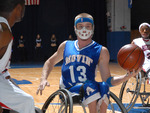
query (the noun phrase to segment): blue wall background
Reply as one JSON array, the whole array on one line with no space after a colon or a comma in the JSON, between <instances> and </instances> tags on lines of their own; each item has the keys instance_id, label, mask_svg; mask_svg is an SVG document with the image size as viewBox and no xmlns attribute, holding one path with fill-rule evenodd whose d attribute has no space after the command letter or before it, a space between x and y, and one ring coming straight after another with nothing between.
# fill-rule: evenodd
<instances>
[{"instance_id":1,"label":"blue wall background","mask_svg":"<svg viewBox=\"0 0 150 113\"><path fill-rule=\"evenodd\" d=\"M124 31L120 31L118 32L107 32L107 47L109 51L110 55L110 61L118 62L117 61L117 56L118 52L122 46L126 45L127 44L131 43L130 38L130 32Z\"/></svg>"}]
</instances>

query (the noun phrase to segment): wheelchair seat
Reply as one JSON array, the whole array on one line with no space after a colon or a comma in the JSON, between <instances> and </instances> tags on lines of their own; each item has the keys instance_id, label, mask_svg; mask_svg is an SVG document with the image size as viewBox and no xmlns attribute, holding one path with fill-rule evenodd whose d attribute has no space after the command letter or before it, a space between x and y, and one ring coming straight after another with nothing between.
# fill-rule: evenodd
<instances>
[{"instance_id":1,"label":"wheelchair seat","mask_svg":"<svg viewBox=\"0 0 150 113\"><path fill-rule=\"evenodd\" d=\"M77 95L72 97L73 101L73 104L81 104L82 103L82 99L80 95Z\"/></svg>"}]
</instances>

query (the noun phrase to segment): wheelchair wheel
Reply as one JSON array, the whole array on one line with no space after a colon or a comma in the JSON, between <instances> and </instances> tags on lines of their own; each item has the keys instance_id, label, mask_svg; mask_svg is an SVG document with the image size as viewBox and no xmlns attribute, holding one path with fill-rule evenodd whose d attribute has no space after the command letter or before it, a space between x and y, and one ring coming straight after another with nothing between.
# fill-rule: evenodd
<instances>
[{"instance_id":1,"label":"wheelchair wheel","mask_svg":"<svg viewBox=\"0 0 150 113\"><path fill-rule=\"evenodd\" d=\"M107 113L127 113L127 111L123 104L122 103L116 95L110 91L110 99L109 104L107 109Z\"/></svg>"},{"instance_id":2,"label":"wheelchair wheel","mask_svg":"<svg viewBox=\"0 0 150 113\"><path fill-rule=\"evenodd\" d=\"M139 74L135 77L130 78L130 79L122 84L119 96L119 98L127 110L129 112L134 105L138 97L141 87L141 72L139 72Z\"/></svg>"},{"instance_id":3,"label":"wheelchair wheel","mask_svg":"<svg viewBox=\"0 0 150 113\"><path fill-rule=\"evenodd\" d=\"M73 110L72 106L73 108L72 101L72 97L71 97L69 92L68 91L64 89L59 89L61 90L58 90L52 94L50 96L46 101L43 106L42 108L42 112L45 113L72 113L72 108Z\"/></svg>"}]
</instances>

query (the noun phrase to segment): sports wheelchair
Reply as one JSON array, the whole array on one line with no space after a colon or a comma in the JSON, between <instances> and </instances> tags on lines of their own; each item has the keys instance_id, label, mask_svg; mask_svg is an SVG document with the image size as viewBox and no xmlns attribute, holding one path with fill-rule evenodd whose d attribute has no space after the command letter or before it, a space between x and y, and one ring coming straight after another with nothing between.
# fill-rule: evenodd
<instances>
[{"instance_id":1,"label":"sports wheelchair","mask_svg":"<svg viewBox=\"0 0 150 113\"><path fill-rule=\"evenodd\" d=\"M34 109L36 110L36 113L75 113L75 109L77 113L88 113L87 107L86 107L82 104L81 97L80 95L72 97L71 93L66 89L60 89L56 91L50 95L44 104L41 110L38 108ZM107 113L114 113L118 112L127 113L127 111L119 99L114 93L110 92L110 98L109 105L107 111ZM16 113L18 112L12 111L4 110L4 112L2 113Z\"/></svg>"},{"instance_id":2,"label":"sports wheelchair","mask_svg":"<svg viewBox=\"0 0 150 113\"><path fill-rule=\"evenodd\" d=\"M137 76L136 74L136 77L133 77L131 78L127 81L122 84L119 96L119 98L127 110L128 113L134 106L137 101L139 95L140 97L140 99L142 103L142 106L134 107L137 109L141 109L139 108L146 109L150 109L150 105L149 100L150 92L145 91L150 88L150 85L148 85L149 80L147 79L149 79L148 74L150 72L150 68L146 73L143 71L139 72ZM139 104L139 101L138 102Z\"/></svg>"},{"instance_id":3,"label":"sports wheelchair","mask_svg":"<svg viewBox=\"0 0 150 113\"><path fill-rule=\"evenodd\" d=\"M89 113L86 111L88 111L87 109L82 103L80 95L78 96L76 96L72 98L72 97L70 93L67 89L60 89L58 90L49 96L49 97L46 101L42 108L42 112L45 113L76 113L74 112L81 113L79 112L84 113ZM122 112L123 113L127 113L126 109L125 108L119 99L114 93L110 92L110 100L108 108L107 113L116 113L116 111Z\"/></svg>"}]
</instances>

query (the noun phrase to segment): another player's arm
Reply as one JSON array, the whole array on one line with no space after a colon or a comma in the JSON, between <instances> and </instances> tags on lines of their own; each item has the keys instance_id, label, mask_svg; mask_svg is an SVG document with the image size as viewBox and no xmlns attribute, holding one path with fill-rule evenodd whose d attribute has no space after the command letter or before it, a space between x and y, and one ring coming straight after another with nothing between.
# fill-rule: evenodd
<instances>
[{"instance_id":1,"label":"another player's arm","mask_svg":"<svg viewBox=\"0 0 150 113\"><path fill-rule=\"evenodd\" d=\"M12 34L7 25L8 24L2 23L0 23L0 59L1 59L6 51L8 45L12 38Z\"/></svg>"},{"instance_id":2,"label":"another player's arm","mask_svg":"<svg viewBox=\"0 0 150 113\"><path fill-rule=\"evenodd\" d=\"M64 42L59 45L61 46L59 46L57 51L45 62L43 67L41 79L40 85L37 91L37 95L38 94L40 90L40 94L42 95L42 90L44 90L45 86L49 86L49 84L47 80L47 79L50 74L50 73L55 65L63 59L63 54L66 42L65 40Z\"/></svg>"},{"instance_id":3,"label":"another player's arm","mask_svg":"<svg viewBox=\"0 0 150 113\"><path fill-rule=\"evenodd\" d=\"M134 44L134 41L132 41L131 44Z\"/></svg>"}]
</instances>

